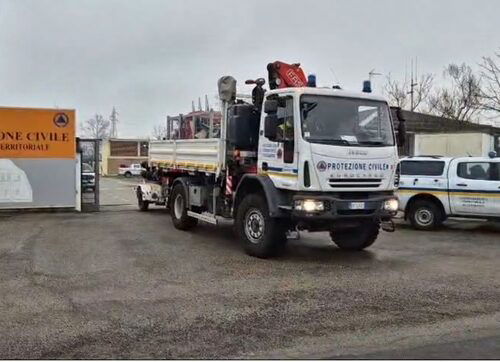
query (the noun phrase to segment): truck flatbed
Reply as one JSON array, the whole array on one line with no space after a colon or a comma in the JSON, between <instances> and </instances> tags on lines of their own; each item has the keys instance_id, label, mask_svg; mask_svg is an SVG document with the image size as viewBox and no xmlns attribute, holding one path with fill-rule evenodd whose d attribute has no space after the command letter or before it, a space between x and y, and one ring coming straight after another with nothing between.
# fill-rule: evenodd
<instances>
[{"instance_id":1,"label":"truck flatbed","mask_svg":"<svg viewBox=\"0 0 500 362\"><path fill-rule=\"evenodd\" d=\"M210 173L216 173L220 172L222 165L222 161L220 160L222 145L222 140L218 138L211 138L209 139L196 139L174 140L155 141L151 142L149 151L150 163L162 167L190 171L196 171Z\"/></svg>"}]
</instances>

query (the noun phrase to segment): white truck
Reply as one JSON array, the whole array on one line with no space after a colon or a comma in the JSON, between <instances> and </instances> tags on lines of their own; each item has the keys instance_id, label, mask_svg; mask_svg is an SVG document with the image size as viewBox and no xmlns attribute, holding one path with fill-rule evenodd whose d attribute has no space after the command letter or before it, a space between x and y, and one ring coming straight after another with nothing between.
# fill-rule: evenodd
<instances>
[{"instance_id":1,"label":"white truck","mask_svg":"<svg viewBox=\"0 0 500 362\"><path fill-rule=\"evenodd\" d=\"M139 208L147 210L149 203L164 204L170 207L173 224L178 229L187 230L195 226L199 220L215 224L222 218L235 219L235 227L247 253L259 257L273 256L282 251L287 240L287 234L301 230L329 232L334 243L343 249L360 250L371 245L377 238L380 227L387 231L394 231L392 220L399 206L395 192L399 180L397 144L390 109L384 98L367 93L352 93L337 89L308 87L286 87L274 89L262 95L261 101L254 101L255 105L236 100L235 79L224 76L219 82L219 92L222 104L221 138L154 141L150 143L150 165L157 167L161 175L159 183L144 182L136 187ZM232 82L235 88L228 93L223 86Z\"/></svg>"},{"instance_id":2,"label":"white truck","mask_svg":"<svg viewBox=\"0 0 500 362\"><path fill-rule=\"evenodd\" d=\"M493 151L489 157L460 157L456 158L436 156L406 157L401 160L401 178L398 193L400 204L400 208L405 214L405 218L410 221L413 227L422 230L431 230L440 226L447 217L455 217L494 219L500 219L500 160Z\"/></svg>"},{"instance_id":3,"label":"white truck","mask_svg":"<svg viewBox=\"0 0 500 362\"><path fill-rule=\"evenodd\" d=\"M124 176L128 178L134 176L140 176L142 172L146 170L140 165L142 164L131 164L130 166L124 167L119 167L118 172L119 175Z\"/></svg>"}]
</instances>

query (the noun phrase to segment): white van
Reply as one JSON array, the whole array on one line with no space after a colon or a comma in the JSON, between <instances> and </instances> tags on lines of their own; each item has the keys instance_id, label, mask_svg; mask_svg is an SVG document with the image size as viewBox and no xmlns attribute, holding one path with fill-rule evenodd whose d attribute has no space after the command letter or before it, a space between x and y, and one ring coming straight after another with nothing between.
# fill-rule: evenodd
<instances>
[{"instance_id":1,"label":"white van","mask_svg":"<svg viewBox=\"0 0 500 362\"><path fill-rule=\"evenodd\" d=\"M400 164L401 176L398 194L400 202L400 210L404 211L405 217L415 228L423 230L430 230L440 226L445 219L452 216L491 219L500 220L500 158L493 153L489 157L463 157L455 158L435 156L422 156L402 158Z\"/></svg>"}]
</instances>

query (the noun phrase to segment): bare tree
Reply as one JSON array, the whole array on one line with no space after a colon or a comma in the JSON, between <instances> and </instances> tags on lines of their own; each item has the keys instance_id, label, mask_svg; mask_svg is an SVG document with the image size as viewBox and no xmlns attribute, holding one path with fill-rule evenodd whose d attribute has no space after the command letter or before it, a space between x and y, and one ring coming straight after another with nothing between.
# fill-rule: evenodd
<instances>
[{"instance_id":1,"label":"bare tree","mask_svg":"<svg viewBox=\"0 0 500 362\"><path fill-rule=\"evenodd\" d=\"M480 65L484 84L482 92L482 96L483 106L485 110L500 113L500 52L496 52L494 57L483 57L482 62Z\"/></svg>"},{"instance_id":2,"label":"bare tree","mask_svg":"<svg viewBox=\"0 0 500 362\"><path fill-rule=\"evenodd\" d=\"M159 125L154 126L152 133L152 138L155 140L161 140L165 138L167 133L166 127L162 124L157 124Z\"/></svg>"},{"instance_id":3,"label":"bare tree","mask_svg":"<svg viewBox=\"0 0 500 362\"><path fill-rule=\"evenodd\" d=\"M438 89L429 99L429 103L431 112L439 116L455 119L462 121L472 121L475 117L482 109L482 104L481 77L475 74L470 66L464 63L460 65L451 64L446 67L444 71L444 77L450 81L450 86Z\"/></svg>"},{"instance_id":4,"label":"bare tree","mask_svg":"<svg viewBox=\"0 0 500 362\"><path fill-rule=\"evenodd\" d=\"M430 95L433 86L434 76L428 73L420 76L415 83L413 90L413 109L411 106L411 85L406 78L404 81L399 81L392 79L390 75L386 78L386 82L384 86L384 92L392 106L396 106L405 109L413 111L422 109L426 104Z\"/></svg>"},{"instance_id":5,"label":"bare tree","mask_svg":"<svg viewBox=\"0 0 500 362\"><path fill-rule=\"evenodd\" d=\"M102 115L96 113L94 117L85 121L82 127L83 134L87 137L92 138L101 139L105 139L109 137L109 133L110 121L104 119Z\"/></svg>"}]
</instances>

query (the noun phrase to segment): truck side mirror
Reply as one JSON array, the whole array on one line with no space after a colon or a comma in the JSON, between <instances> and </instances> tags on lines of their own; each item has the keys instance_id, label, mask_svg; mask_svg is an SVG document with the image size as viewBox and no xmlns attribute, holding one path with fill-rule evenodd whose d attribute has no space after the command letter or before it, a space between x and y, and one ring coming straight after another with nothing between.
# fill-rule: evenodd
<instances>
[{"instance_id":1,"label":"truck side mirror","mask_svg":"<svg viewBox=\"0 0 500 362\"><path fill-rule=\"evenodd\" d=\"M276 114L270 114L265 117L264 126L264 136L269 139L269 140L274 142L277 140L277 136L278 118Z\"/></svg>"},{"instance_id":2,"label":"truck side mirror","mask_svg":"<svg viewBox=\"0 0 500 362\"><path fill-rule=\"evenodd\" d=\"M278 100L271 99L267 99L264 103L264 112L268 114L271 113L276 113L278 109Z\"/></svg>"},{"instance_id":3,"label":"truck side mirror","mask_svg":"<svg viewBox=\"0 0 500 362\"><path fill-rule=\"evenodd\" d=\"M395 109L396 117L398 121L398 125L397 144L399 147L403 147L405 145L406 141L406 126L405 119L402 112L402 109L398 107L390 107L394 109Z\"/></svg>"}]
</instances>

